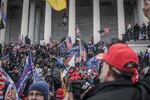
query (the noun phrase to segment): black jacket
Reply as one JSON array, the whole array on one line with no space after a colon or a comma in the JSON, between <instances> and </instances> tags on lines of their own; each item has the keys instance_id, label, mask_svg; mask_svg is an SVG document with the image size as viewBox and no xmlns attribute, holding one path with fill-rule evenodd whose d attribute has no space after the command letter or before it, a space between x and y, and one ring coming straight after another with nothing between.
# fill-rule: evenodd
<instances>
[{"instance_id":1,"label":"black jacket","mask_svg":"<svg viewBox=\"0 0 150 100\"><path fill-rule=\"evenodd\" d=\"M133 83L129 80L116 80L118 81L108 82L107 82L99 84L93 92L88 94L87 95L85 100L150 100L150 81L142 80L135 84L131 84Z\"/></svg>"}]
</instances>

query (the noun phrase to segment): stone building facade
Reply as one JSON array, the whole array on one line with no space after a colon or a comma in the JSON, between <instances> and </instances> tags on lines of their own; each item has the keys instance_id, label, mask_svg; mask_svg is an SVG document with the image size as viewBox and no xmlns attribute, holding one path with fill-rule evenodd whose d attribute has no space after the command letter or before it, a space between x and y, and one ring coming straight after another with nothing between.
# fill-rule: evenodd
<instances>
[{"instance_id":1,"label":"stone building facade","mask_svg":"<svg viewBox=\"0 0 150 100\"><path fill-rule=\"evenodd\" d=\"M43 41L47 43L48 43L50 38L54 40L59 41L66 35L70 35L74 42L75 36L75 28L77 25L80 31L82 40L87 41L88 41L92 36L94 40L94 44L101 40L110 40L110 39L115 37L122 38L122 34L124 34L126 25L130 23L130 24L135 25L133 24L137 23L141 25L143 23L147 23L147 19L144 16L142 11L143 5L143 0L67 0L68 4L67 9L65 9L60 12L55 11L51 8L46 0L5 0L5 12L7 16L7 20L5 29L0 30L0 39L1 43L8 42L15 42L17 41L19 37L24 38L27 34L30 39L31 39L32 43ZM110 33L109 34L104 36L99 33L99 31L105 27L109 27L110 31ZM64 22L65 19L65 24Z\"/></svg>"}]
</instances>

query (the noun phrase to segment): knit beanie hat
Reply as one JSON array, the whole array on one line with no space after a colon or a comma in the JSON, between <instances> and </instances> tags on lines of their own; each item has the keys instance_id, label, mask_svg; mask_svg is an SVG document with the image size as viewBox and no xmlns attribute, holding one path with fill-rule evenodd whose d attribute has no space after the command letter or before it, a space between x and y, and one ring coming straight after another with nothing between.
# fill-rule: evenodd
<instances>
[{"instance_id":1,"label":"knit beanie hat","mask_svg":"<svg viewBox=\"0 0 150 100\"><path fill-rule=\"evenodd\" d=\"M44 100L48 100L48 98L49 88L47 83L43 81L38 82L34 83L29 87L28 93L32 90L36 90L41 92L44 96Z\"/></svg>"}]
</instances>

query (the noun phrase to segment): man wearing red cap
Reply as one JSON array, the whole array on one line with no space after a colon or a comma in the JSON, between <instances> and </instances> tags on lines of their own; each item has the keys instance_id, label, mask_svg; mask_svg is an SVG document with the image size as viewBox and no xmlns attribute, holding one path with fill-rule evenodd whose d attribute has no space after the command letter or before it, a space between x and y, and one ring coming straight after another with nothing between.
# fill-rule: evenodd
<instances>
[{"instance_id":1,"label":"man wearing red cap","mask_svg":"<svg viewBox=\"0 0 150 100\"><path fill-rule=\"evenodd\" d=\"M100 76L99 74L100 80L101 82L97 88L93 93L93 94L88 95L90 96L87 100L127 100L148 100L150 99L150 96L148 93L150 92L146 91L149 89L150 90L147 82L143 82L147 85L145 87L141 84L137 83L138 75L137 69L138 65L138 59L136 53L125 44L114 44L109 48L108 52L104 55L103 60L103 64L102 66ZM142 92L144 91L145 93ZM145 99L148 98L149 98L149 99Z\"/></svg>"},{"instance_id":2,"label":"man wearing red cap","mask_svg":"<svg viewBox=\"0 0 150 100\"><path fill-rule=\"evenodd\" d=\"M130 48L125 44L119 43L111 46L108 51L103 57L102 59L103 61L102 66L99 77L100 81L100 85L99 83L95 90L89 93L87 93L84 99L87 100L150 100L150 81L146 80L139 80L138 82L138 73L137 69L138 65L138 59L136 53ZM72 98L70 99L65 99L68 100L75 100L70 96L72 96L70 93L69 96L66 98ZM150 77L150 76L146 76L149 77Z\"/></svg>"}]
</instances>

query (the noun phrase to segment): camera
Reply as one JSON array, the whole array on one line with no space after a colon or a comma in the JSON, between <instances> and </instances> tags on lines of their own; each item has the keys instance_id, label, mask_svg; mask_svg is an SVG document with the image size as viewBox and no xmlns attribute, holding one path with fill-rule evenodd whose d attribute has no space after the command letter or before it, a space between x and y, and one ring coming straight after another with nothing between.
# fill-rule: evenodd
<instances>
[{"instance_id":1,"label":"camera","mask_svg":"<svg viewBox=\"0 0 150 100\"><path fill-rule=\"evenodd\" d=\"M71 81L69 84L69 92L72 92L75 99L80 100L81 100L81 94L85 92L83 91L86 91L89 87L90 85L91 87L91 84L85 80L73 80L75 81Z\"/></svg>"}]
</instances>

